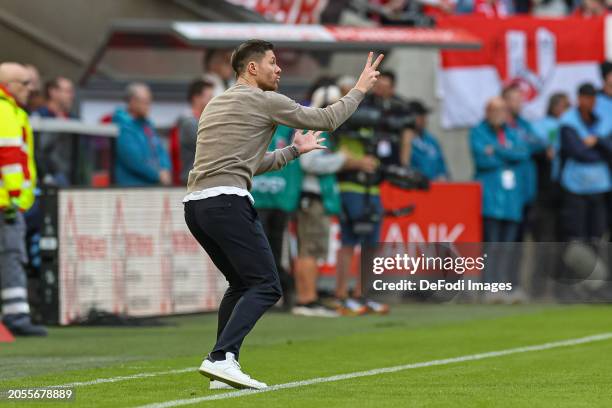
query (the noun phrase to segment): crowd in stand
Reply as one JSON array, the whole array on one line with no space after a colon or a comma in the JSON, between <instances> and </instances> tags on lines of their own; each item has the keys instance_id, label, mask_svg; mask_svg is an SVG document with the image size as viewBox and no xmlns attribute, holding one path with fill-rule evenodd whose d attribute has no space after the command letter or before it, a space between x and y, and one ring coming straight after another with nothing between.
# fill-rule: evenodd
<instances>
[{"instance_id":1,"label":"crowd in stand","mask_svg":"<svg viewBox=\"0 0 612 408\"><path fill-rule=\"evenodd\" d=\"M559 17L568 15L587 18L605 15L612 8L612 4L607 0L582 0L578 1L570 0L370 0L367 8L369 17L373 20L384 25L388 24L395 25L399 23L414 24L421 21L414 16L423 15L434 18L446 15L479 15L491 18L503 18L515 15L534 15L544 17Z\"/></svg>"}]
</instances>

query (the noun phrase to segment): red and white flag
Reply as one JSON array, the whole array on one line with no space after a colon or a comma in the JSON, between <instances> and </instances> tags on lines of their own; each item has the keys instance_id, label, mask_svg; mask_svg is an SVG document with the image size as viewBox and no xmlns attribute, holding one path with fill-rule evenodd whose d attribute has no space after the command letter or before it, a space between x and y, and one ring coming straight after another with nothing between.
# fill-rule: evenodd
<instances>
[{"instance_id":1,"label":"red and white flag","mask_svg":"<svg viewBox=\"0 0 612 408\"><path fill-rule=\"evenodd\" d=\"M539 19L528 17L515 17L504 19L491 19L478 16L454 16L440 19L438 26L442 28L461 28L481 39L482 47L476 51L441 51L441 68L438 80L438 93L442 100L442 125L446 128L473 126L484 117L484 105L488 99L499 94L505 84L518 82L524 90L527 100L524 113L529 119L544 116L550 94L557 92L565 92L573 99L579 85L588 81L599 87L601 80L598 64L606 58L606 48L612 48L612 40L605 40L606 24L610 33L612 26L612 17L591 18Z\"/></svg>"}]
</instances>

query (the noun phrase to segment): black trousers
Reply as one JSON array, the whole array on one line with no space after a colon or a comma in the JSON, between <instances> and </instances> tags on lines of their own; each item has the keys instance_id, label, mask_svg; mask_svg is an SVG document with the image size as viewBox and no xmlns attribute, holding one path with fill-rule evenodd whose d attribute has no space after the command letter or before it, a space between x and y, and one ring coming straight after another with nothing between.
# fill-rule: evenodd
<instances>
[{"instance_id":1,"label":"black trousers","mask_svg":"<svg viewBox=\"0 0 612 408\"><path fill-rule=\"evenodd\" d=\"M231 352L238 358L240 348L245 338L263 314L280 299L282 292L273 254L256 211L253 207L248 198L235 195L221 195L200 200L185 202L185 220L191 232L208 254L219 270L223 273L229 284L219 307L217 340L211 354Z\"/></svg>"},{"instance_id":2,"label":"black trousers","mask_svg":"<svg viewBox=\"0 0 612 408\"><path fill-rule=\"evenodd\" d=\"M592 242L601 239L605 233L608 227L606 198L605 194L575 194L565 190L563 196L563 201L561 217L564 240L568 241L573 240L578 240L586 242Z\"/></svg>"},{"instance_id":3,"label":"black trousers","mask_svg":"<svg viewBox=\"0 0 612 408\"><path fill-rule=\"evenodd\" d=\"M290 306L290 294L293 290L293 279L282 266L282 253L284 234L287 226L289 215L287 212L277 209L258 209L257 212L265 233L270 244L279 276L283 293L283 300L285 308Z\"/></svg>"}]
</instances>

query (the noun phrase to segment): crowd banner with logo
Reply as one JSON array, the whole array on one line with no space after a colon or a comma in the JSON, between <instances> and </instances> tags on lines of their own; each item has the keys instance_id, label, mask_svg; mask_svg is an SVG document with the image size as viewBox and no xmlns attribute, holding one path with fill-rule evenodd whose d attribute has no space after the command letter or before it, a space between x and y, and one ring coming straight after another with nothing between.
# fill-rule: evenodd
<instances>
[{"instance_id":1,"label":"crowd banner with logo","mask_svg":"<svg viewBox=\"0 0 612 408\"><path fill-rule=\"evenodd\" d=\"M573 99L580 84L590 82L597 86L601 84L599 65L612 52L612 38L606 38L606 32L612 33L612 16L596 18L539 19L526 16L503 19L491 19L479 16L452 16L441 18L438 23L439 28L462 29L481 39L482 47L475 51L441 51L441 68L438 80L438 89L442 102L442 125L447 128L472 126L483 118L486 101L499 93L504 85L513 82L520 84L528 98L525 108L525 115L529 118L544 117L549 97L556 92L565 92Z\"/></svg>"}]
</instances>

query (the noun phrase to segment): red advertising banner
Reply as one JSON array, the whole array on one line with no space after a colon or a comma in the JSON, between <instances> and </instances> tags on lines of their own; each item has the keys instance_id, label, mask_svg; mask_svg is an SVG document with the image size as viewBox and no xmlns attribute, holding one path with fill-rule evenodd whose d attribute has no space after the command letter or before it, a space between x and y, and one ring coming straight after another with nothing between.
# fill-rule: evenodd
<instances>
[{"instance_id":1,"label":"red advertising banner","mask_svg":"<svg viewBox=\"0 0 612 408\"><path fill-rule=\"evenodd\" d=\"M389 184L384 184L381 189L381 197L386 210L400 209L410 205L414 206L414 211L409 215L398 217L384 217L380 241L403 244L410 243L442 242L457 243L477 243L482 241L481 186L476 182L463 182L459 183L443 182L434 182L428 191L410 191L402 190ZM320 268L321 276L335 276L336 253L340 246L340 227L336 221L332 226L331 233L330 247L327 260ZM360 256L356 255L353 265L353 274L356 274Z\"/></svg>"},{"instance_id":2,"label":"red advertising banner","mask_svg":"<svg viewBox=\"0 0 612 408\"><path fill-rule=\"evenodd\" d=\"M405 191L388 184L382 185L381 196L385 209L395 209L414 205L413 213L403 217L391 218L387 216L384 220L381 236L381 242L478 242L482 241L481 188L479 183L473 182L459 183L433 182L429 191Z\"/></svg>"}]
</instances>

